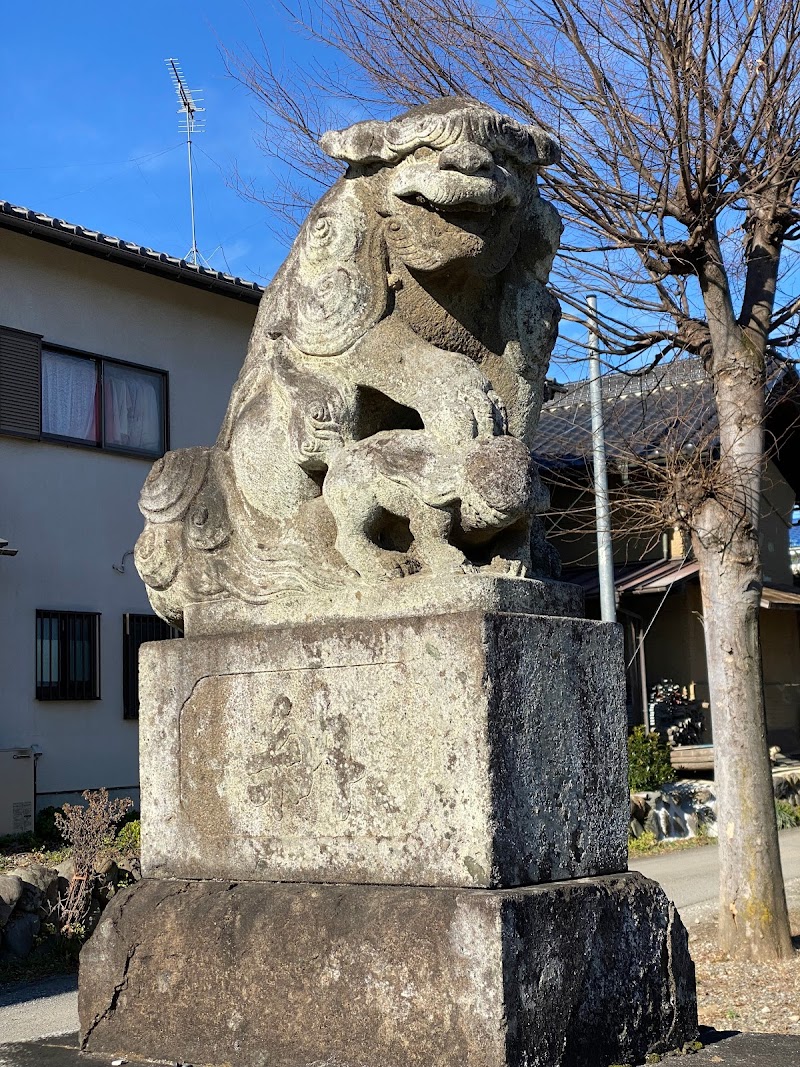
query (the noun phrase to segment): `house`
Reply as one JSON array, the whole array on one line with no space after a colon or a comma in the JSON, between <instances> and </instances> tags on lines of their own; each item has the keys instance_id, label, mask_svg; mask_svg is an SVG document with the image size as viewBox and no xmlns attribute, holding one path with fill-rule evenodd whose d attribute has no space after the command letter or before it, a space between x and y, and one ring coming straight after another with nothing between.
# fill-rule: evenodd
<instances>
[{"instance_id":1,"label":"house","mask_svg":"<svg viewBox=\"0 0 800 1067\"><path fill-rule=\"evenodd\" d=\"M258 285L0 201L0 533L17 555L0 555L0 749L34 755L36 808L75 799L83 789L103 786L138 801L136 660L140 641L172 635L152 611L130 555L142 525L136 499L151 466L166 450L214 441L245 352L262 289Z\"/></svg>"},{"instance_id":2,"label":"house","mask_svg":"<svg viewBox=\"0 0 800 1067\"><path fill-rule=\"evenodd\" d=\"M699 360L687 358L657 367L643 375L609 374L602 380L604 421L608 454L618 618L624 629L628 711L631 724L646 721L650 691L666 678L703 706L710 708L698 571L687 540L659 515L660 478L677 455L694 458L699 464L718 447L716 415L710 382ZM768 740L788 754L800 751L800 588L795 588L791 565L790 534L800 491L800 383L793 366L772 357L768 370L765 429L768 459L764 475L760 535L764 580L760 616ZM575 382L544 405L534 449L551 493L550 539L561 555L564 579L584 586L589 613L600 617L594 526L594 498L591 486L591 419L588 382ZM713 710L704 715L702 741L713 740Z\"/></svg>"}]
</instances>

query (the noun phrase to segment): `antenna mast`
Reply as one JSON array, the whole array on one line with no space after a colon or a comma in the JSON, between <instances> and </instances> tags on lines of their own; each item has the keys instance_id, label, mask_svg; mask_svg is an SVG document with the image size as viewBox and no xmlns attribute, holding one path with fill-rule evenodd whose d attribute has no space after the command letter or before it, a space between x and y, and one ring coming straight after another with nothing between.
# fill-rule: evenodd
<instances>
[{"instance_id":1,"label":"antenna mast","mask_svg":"<svg viewBox=\"0 0 800 1067\"><path fill-rule=\"evenodd\" d=\"M204 128L204 120L196 116L206 110L198 105L203 97L198 95L203 90L190 90L187 84L178 60L170 57L164 61L168 66L179 102L178 114L182 116L178 129L187 134L187 146L192 246L184 259L197 266L202 258L196 242L193 176L192 135L197 132L202 132Z\"/></svg>"}]
</instances>

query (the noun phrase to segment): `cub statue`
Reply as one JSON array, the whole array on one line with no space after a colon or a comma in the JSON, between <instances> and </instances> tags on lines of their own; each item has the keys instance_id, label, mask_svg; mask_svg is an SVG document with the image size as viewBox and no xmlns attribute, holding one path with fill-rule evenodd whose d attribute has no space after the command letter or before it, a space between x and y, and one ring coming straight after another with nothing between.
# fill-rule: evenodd
<instances>
[{"instance_id":1,"label":"cub statue","mask_svg":"<svg viewBox=\"0 0 800 1067\"><path fill-rule=\"evenodd\" d=\"M561 310L546 284L562 229L557 211L538 194L537 170L558 160L558 146L541 127L519 123L470 98L444 98L410 110L387 122L369 120L322 136L321 148L348 168L307 217L285 262L263 296L246 357L215 446L168 452L147 477L139 505L147 522L136 546L135 559L156 612L180 627L185 604L228 597L261 604L277 597L340 586L399 580L416 573L471 571L538 577L552 573L553 563L536 518L549 502L529 453Z\"/></svg>"}]
</instances>

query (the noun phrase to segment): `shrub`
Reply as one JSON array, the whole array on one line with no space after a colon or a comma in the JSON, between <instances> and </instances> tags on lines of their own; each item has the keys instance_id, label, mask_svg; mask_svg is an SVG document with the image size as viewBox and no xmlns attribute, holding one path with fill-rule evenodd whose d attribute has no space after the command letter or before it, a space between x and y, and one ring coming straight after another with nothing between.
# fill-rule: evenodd
<instances>
[{"instance_id":1,"label":"shrub","mask_svg":"<svg viewBox=\"0 0 800 1067\"><path fill-rule=\"evenodd\" d=\"M629 854L634 855L646 854L652 851L658 843L654 833L651 831L644 831L637 837L629 836L628 843Z\"/></svg>"},{"instance_id":2,"label":"shrub","mask_svg":"<svg viewBox=\"0 0 800 1067\"><path fill-rule=\"evenodd\" d=\"M646 733L643 726L636 726L628 737L629 786L632 791L647 791L656 790L674 778L667 744L657 732Z\"/></svg>"},{"instance_id":3,"label":"shrub","mask_svg":"<svg viewBox=\"0 0 800 1067\"><path fill-rule=\"evenodd\" d=\"M43 842L58 845L63 845L63 838L56 821L56 816L63 817L63 809L50 806L39 810L35 816L35 836Z\"/></svg>"},{"instance_id":4,"label":"shrub","mask_svg":"<svg viewBox=\"0 0 800 1067\"><path fill-rule=\"evenodd\" d=\"M127 854L138 854L140 850L140 822L137 818L130 821L126 821L120 828L117 833L115 841L116 848L121 852Z\"/></svg>"},{"instance_id":5,"label":"shrub","mask_svg":"<svg viewBox=\"0 0 800 1067\"><path fill-rule=\"evenodd\" d=\"M800 807L797 806L786 800L775 800L777 826L779 830L800 826Z\"/></svg>"},{"instance_id":6,"label":"shrub","mask_svg":"<svg viewBox=\"0 0 800 1067\"><path fill-rule=\"evenodd\" d=\"M107 790L85 791L82 795L87 805L63 805L63 814L55 812L55 825L72 848L74 871L66 897L59 904L59 925L64 936L79 935L84 931L86 918L91 900L92 877L113 840L115 828L132 806L130 797L109 801Z\"/></svg>"}]
</instances>

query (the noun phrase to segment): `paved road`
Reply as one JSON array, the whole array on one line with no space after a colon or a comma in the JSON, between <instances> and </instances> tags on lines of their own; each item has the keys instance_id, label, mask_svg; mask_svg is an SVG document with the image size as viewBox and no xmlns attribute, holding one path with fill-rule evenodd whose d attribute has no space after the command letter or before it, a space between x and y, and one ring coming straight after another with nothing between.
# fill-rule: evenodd
<instances>
[{"instance_id":1,"label":"paved road","mask_svg":"<svg viewBox=\"0 0 800 1067\"><path fill-rule=\"evenodd\" d=\"M648 858L634 858L629 865L631 869L637 870L661 884L668 896L681 909L711 902L716 905L718 890L718 850L716 844ZM784 879L786 883L800 878L800 827L782 832L779 836Z\"/></svg>"},{"instance_id":2,"label":"paved road","mask_svg":"<svg viewBox=\"0 0 800 1067\"><path fill-rule=\"evenodd\" d=\"M15 986L7 991L0 991L0 1044L22 1041L72 1032L78 1029L77 1008L77 976L73 975Z\"/></svg>"}]
</instances>

